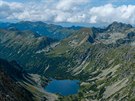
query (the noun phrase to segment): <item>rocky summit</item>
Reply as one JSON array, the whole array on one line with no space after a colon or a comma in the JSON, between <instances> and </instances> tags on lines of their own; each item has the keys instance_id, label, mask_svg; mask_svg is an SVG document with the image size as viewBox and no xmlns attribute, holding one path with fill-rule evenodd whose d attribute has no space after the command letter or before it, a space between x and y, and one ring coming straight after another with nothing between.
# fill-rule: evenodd
<instances>
[{"instance_id":1,"label":"rocky summit","mask_svg":"<svg viewBox=\"0 0 135 101\"><path fill-rule=\"evenodd\" d=\"M106 27L105 28L87 27L63 27L51 24L47 24L42 22L23 22L25 21L17 23L0 23L0 58L2 58L0 62L0 96L0 100L5 101L4 99L10 99L6 101L33 101L31 100L40 101L44 100L55 101L118 101L135 101L135 37L135 29L132 25L119 22L114 22ZM63 80L66 79L71 79L79 80L80 87L78 93L71 95L67 96L63 96L59 94L54 94L44 91L43 87L47 85L51 81L50 78ZM24 91L21 93L17 92Z\"/></svg>"}]
</instances>

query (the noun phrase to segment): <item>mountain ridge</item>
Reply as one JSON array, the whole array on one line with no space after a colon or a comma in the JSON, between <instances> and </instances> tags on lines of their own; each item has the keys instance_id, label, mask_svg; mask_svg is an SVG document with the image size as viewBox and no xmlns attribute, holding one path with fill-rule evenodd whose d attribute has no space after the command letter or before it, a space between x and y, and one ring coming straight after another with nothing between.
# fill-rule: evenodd
<instances>
[{"instance_id":1,"label":"mountain ridge","mask_svg":"<svg viewBox=\"0 0 135 101\"><path fill-rule=\"evenodd\" d=\"M22 22L12 23L0 23L0 28L8 29L11 28L16 28L18 30L22 31L26 30L30 30L35 33L38 33L40 35L49 37L54 39L61 40L67 37L72 33L81 28L82 27L63 27L59 25L49 24L39 21L35 22L27 21L20 21Z\"/></svg>"}]
</instances>

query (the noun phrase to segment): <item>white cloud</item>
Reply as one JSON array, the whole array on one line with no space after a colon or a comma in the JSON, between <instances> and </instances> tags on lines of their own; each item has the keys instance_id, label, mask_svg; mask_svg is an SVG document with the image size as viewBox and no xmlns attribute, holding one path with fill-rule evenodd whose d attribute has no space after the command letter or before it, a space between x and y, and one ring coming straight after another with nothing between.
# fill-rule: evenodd
<instances>
[{"instance_id":1,"label":"white cloud","mask_svg":"<svg viewBox=\"0 0 135 101\"><path fill-rule=\"evenodd\" d=\"M18 14L22 12L23 12L23 7L21 3L12 2L12 3L5 2L1 0L0 1L0 19L8 18L7 19L12 17L10 16L15 16L13 15Z\"/></svg>"},{"instance_id":2,"label":"white cloud","mask_svg":"<svg viewBox=\"0 0 135 101\"><path fill-rule=\"evenodd\" d=\"M116 7L111 4L108 4L103 6L97 7L92 7L94 8L90 9L90 13L89 13L92 19L94 17L96 18L94 22L102 23L102 22L106 23L110 23L114 21L124 22L126 23L135 24L135 5L127 5L129 6L124 5L117 7Z\"/></svg>"},{"instance_id":3,"label":"white cloud","mask_svg":"<svg viewBox=\"0 0 135 101\"><path fill-rule=\"evenodd\" d=\"M89 0L77 0L79 1L73 0L59 0L59 1L56 6L57 9L62 10L76 10L77 8L77 6L83 5L89 2Z\"/></svg>"},{"instance_id":4,"label":"white cloud","mask_svg":"<svg viewBox=\"0 0 135 101\"><path fill-rule=\"evenodd\" d=\"M71 0L42 0L39 2L29 2L26 4L15 2L9 2L11 3L1 0L0 1L0 20L4 19L15 20L21 20L40 21L61 22L69 22L88 23L110 23L114 21L124 22L126 23L135 24L135 5L125 5L117 6L110 4L106 4L102 6L92 7L89 6L91 2L90 1L92 0L77 0L79 1Z\"/></svg>"}]
</instances>

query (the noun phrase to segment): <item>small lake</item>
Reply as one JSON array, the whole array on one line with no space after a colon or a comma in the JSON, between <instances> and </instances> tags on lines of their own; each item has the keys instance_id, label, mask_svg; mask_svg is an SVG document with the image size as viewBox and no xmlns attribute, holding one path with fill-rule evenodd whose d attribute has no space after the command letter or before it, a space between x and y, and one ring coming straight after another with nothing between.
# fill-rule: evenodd
<instances>
[{"instance_id":1,"label":"small lake","mask_svg":"<svg viewBox=\"0 0 135 101\"><path fill-rule=\"evenodd\" d=\"M57 93L61 95L66 96L74 94L77 94L80 86L79 85L79 81L77 80L53 80L50 82L49 83L45 88L46 91L52 93Z\"/></svg>"}]
</instances>

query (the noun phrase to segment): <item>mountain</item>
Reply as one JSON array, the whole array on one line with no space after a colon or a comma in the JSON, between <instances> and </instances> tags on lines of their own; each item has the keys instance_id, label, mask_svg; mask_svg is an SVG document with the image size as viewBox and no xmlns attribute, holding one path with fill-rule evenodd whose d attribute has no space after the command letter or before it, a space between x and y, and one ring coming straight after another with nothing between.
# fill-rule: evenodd
<instances>
[{"instance_id":1,"label":"mountain","mask_svg":"<svg viewBox=\"0 0 135 101\"><path fill-rule=\"evenodd\" d=\"M32 67L37 67L41 65L39 62L43 61L48 57L44 55L42 55L44 51L46 53L48 52L53 48L51 47L55 47L57 44L58 43L57 40L56 40L46 37L43 36L43 37L37 34L30 31L26 31L10 30L1 29L0 32L0 57L5 58L3 59L13 60L17 60L18 63L21 64L22 67L30 67L26 69L30 70L28 69ZM44 60L43 59L44 57ZM37 65L38 64L40 65Z\"/></svg>"},{"instance_id":2,"label":"mountain","mask_svg":"<svg viewBox=\"0 0 135 101\"><path fill-rule=\"evenodd\" d=\"M64 97L64 99L68 100L72 98L72 101L76 99L89 101L93 100L98 101L112 101L110 100L116 101L120 100L121 101L133 101L135 100L134 95L134 91L135 87L134 82L134 66L135 68L134 61L135 61L134 54L135 56L134 48L135 50L134 44L135 40L134 38L135 28L131 27L128 27L127 24L122 24L121 27L124 30L118 30L116 29L119 23L115 24L117 25L112 24L108 26L114 25L112 26L114 27L108 27L104 29L98 30L100 29L92 29L95 33L94 43L93 43L86 41L87 38L83 37L82 36L78 38L79 34L86 36L88 32L85 30L82 32L79 31L77 35L75 33L73 42L77 36L77 39L82 38L84 38L81 40L85 40L82 45L78 44L72 47L70 43L66 42L62 42L64 43L68 43L68 44L61 46L57 46L55 50L55 52L51 52L57 54L57 50L59 50L64 46L69 46L68 48L69 52L62 51L59 53L65 54L66 57L70 58L69 65L63 65L63 69L64 68L68 67L67 71L74 77L81 80L81 87L79 92L78 95L68 97ZM92 31L90 35L93 35ZM78 41L81 42L83 41Z\"/></svg>"},{"instance_id":3,"label":"mountain","mask_svg":"<svg viewBox=\"0 0 135 101\"><path fill-rule=\"evenodd\" d=\"M117 32L121 32L134 27L131 26L133 25L121 23L122 22L115 22L117 21L114 22L107 27L106 30L112 32L113 31Z\"/></svg>"},{"instance_id":4,"label":"mountain","mask_svg":"<svg viewBox=\"0 0 135 101\"><path fill-rule=\"evenodd\" d=\"M22 21L21 22L15 23L2 23L1 21L0 26L0 28L4 28L7 29L12 28L16 28L18 30L22 31L29 30L35 33L38 33L40 35L47 36L47 37L59 40L63 39L67 37L77 30L81 28L82 27L74 27L76 26L68 27L64 27L57 25L51 24L47 24L43 22L38 21L38 22Z\"/></svg>"},{"instance_id":5,"label":"mountain","mask_svg":"<svg viewBox=\"0 0 135 101\"><path fill-rule=\"evenodd\" d=\"M74 95L68 96L60 96L62 100L60 101L73 101L77 99L80 101L89 101L93 100L98 101L112 101L110 100L117 101L135 101L134 95L135 85L134 79L135 75L134 65L135 57L134 59L135 54L134 49L135 51L135 28L128 24L114 22L105 28L94 28L96 27L88 28L83 28L79 29L74 32L69 36L59 41L46 37L44 37L36 33L29 31L21 31L15 28L5 29L0 30L0 57L10 60L16 60L23 68L26 72L31 73L36 73L50 78L63 79L75 79L80 80L80 88L79 93Z\"/></svg>"},{"instance_id":6,"label":"mountain","mask_svg":"<svg viewBox=\"0 0 135 101\"><path fill-rule=\"evenodd\" d=\"M123 45L129 44L133 45L134 43L135 37L134 39L135 33L135 28L131 27L129 27L130 25L118 23L114 22L104 29L98 28L82 28L71 35L69 37L59 41L46 37L40 35L36 33L34 33L28 30L29 31L20 31L16 29L12 28L5 30L7 29L1 29L0 32L0 49L1 47L0 53L0 57L2 57L9 60L15 60L27 71L35 73L47 74L45 73L46 71L48 75L52 75L55 74L62 69L63 71L67 71L68 66L73 68L72 63L80 65L81 62L86 56L91 54L90 52L93 48L90 47L98 47L98 45L110 47L115 47ZM116 30L117 27L114 26L120 26L123 28L123 31ZM63 72L61 72L57 75L61 74L62 76ZM113 31L109 31L107 30L112 30L113 27ZM65 65L64 69L61 68Z\"/></svg>"},{"instance_id":7,"label":"mountain","mask_svg":"<svg viewBox=\"0 0 135 101\"><path fill-rule=\"evenodd\" d=\"M62 97L62 99L71 100L71 101L76 99L80 100L89 101L93 100L98 101L108 101L112 100L117 101L119 100L124 101L122 100L129 101L134 101L134 88L135 90L134 81L134 66L135 57L134 59L135 51L134 53L135 46L134 48L135 36L135 28L131 27L128 27L127 24L122 24L123 31L121 30L116 30L116 25L112 25L114 26L111 32L109 31L108 27L104 29L96 28L85 28L80 30L73 34L69 37L61 41L59 45L54 48L49 54L54 57L65 57L65 61L64 59L59 66L56 71L54 69L49 68L47 72L47 73L51 70L54 72L50 75L60 74L60 77L66 78L70 78L79 79L81 82L81 87L78 94L76 95L72 95L68 97Z\"/></svg>"}]
</instances>

